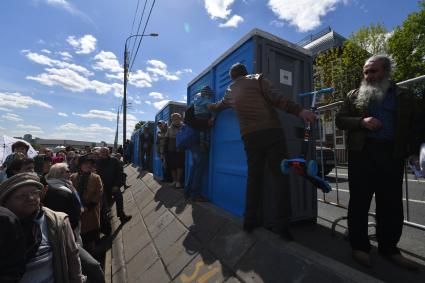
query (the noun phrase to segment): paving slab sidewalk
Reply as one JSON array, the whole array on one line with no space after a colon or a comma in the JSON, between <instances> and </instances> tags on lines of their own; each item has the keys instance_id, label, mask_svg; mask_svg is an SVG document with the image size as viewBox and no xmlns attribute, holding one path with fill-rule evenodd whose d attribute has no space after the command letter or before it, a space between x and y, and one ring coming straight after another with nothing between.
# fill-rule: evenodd
<instances>
[{"instance_id":1,"label":"paving slab sidewalk","mask_svg":"<svg viewBox=\"0 0 425 283\"><path fill-rule=\"evenodd\" d=\"M116 236L112 243L111 256L111 269L108 280L114 282L179 282L184 283L197 282L380 282L378 279L323 255L297 243L283 241L279 236L264 229L259 229L249 235L242 230L240 220L209 203L190 203L184 200L183 192L157 182L150 173L140 172L135 167L127 166L125 170L128 175L128 183L133 185L124 192L125 210L134 217L131 221L122 226L114 215L113 226Z\"/></svg>"}]
</instances>

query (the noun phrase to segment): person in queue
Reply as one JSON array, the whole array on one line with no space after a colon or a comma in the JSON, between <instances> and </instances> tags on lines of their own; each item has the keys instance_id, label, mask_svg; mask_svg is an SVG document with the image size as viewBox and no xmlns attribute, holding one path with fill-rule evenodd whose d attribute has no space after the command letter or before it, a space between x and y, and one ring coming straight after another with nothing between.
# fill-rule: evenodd
<instances>
[{"instance_id":1,"label":"person in queue","mask_svg":"<svg viewBox=\"0 0 425 283\"><path fill-rule=\"evenodd\" d=\"M41 205L41 192L44 187L40 182L39 178L33 173L19 173L4 181L0 186L0 205L5 207L15 214L19 219L25 239L25 272L20 281L22 283L52 282L79 283L84 282L85 278L82 274L78 248L75 241L73 232L67 215L63 213L53 211Z\"/></svg>"},{"instance_id":2,"label":"person in queue","mask_svg":"<svg viewBox=\"0 0 425 283\"><path fill-rule=\"evenodd\" d=\"M163 181L168 182L170 178L169 167L168 169L167 144L167 132L168 128L167 123L163 120L159 120L157 123L158 130L156 140L156 151L161 161L162 168L163 172Z\"/></svg>"},{"instance_id":3,"label":"person in queue","mask_svg":"<svg viewBox=\"0 0 425 283\"><path fill-rule=\"evenodd\" d=\"M101 178L99 175L92 172L95 160L83 155L80 159L79 170L77 173L72 174L70 178L73 185L78 193L83 208L83 212L81 216L81 236L83 241L83 245L88 252L93 255L95 254L96 243L100 237L100 212L103 193L103 186Z\"/></svg>"},{"instance_id":4,"label":"person in queue","mask_svg":"<svg viewBox=\"0 0 425 283\"><path fill-rule=\"evenodd\" d=\"M185 161L185 154L184 150L178 149L176 146L176 137L177 133L181 128L183 124L182 122L182 118L181 114L177 113L173 113L171 116L171 124L168 128L166 136L167 149L168 155L168 165L171 172L172 178L172 182L171 186L175 186L177 188L182 188L183 176L183 172Z\"/></svg>"},{"instance_id":5,"label":"person in queue","mask_svg":"<svg viewBox=\"0 0 425 283\"><path fill-rule=\"evenodd\" d=\"M117 215L120 219L121 223L125 223L131 220L132 216L130 215L126 215L124 211L124 205L122 193L120 187L124 185L123 180L123 169L119 162L116 158L110 156L109 149L104 147L99 150L99 158L96 162L96 171L100 176L102 181L104 194L104 201L106 206L112 206L112 199L114 199L116 203L116 209Z\"/></svg>"},{"instance_id":6,"label":"person in queue","mask_svg":"<svg viewBox=\"0 0 425 283\"><path fill-rule=\"evenodd\" d=\"M274 231L279 233L285 239L292 241L293 237L289 230L289 218L291 209L289 184L287 178L280 172L280 163L284 158L288 158L285 137L282 125L274 108L274 106L296 116L307 122L314 122L315 116L312 112L305 109L285 96L268 80L261 74L253 74L249 75L245 65L238 63L231 67L229 74L232 80L223 98L219 101L208 106L209 110L220 111L230 107L235 110L239 122L241 135L247 157L248 167L248 175L246 197L246 203L243 227L248 233L260 225L259 218L263 192L264 167L267 162L275 180L281 189L273 204L280 208L276 210L274 227L269 227Z\"/></svg>"},{"instance_id":7,"label":"person in queue","mask_svg":"<svg viewBox=\"0 0 425 283\"><path fill-rule=\"evenodd\" d=\"M347 95L343 105L336 117L336 124L339 129L346 131L347 137L349 190L350 194L348 210L348 229L353 258L364 266L371 267L370 253L371 247L368 236L368 213L373 195L375 195L377 224L376 228L379 253L396 264L405 268L413 270L419 268L416 264L403 256L397 246L402 234L403 222L403 195L402 190L404 163L405 158L412 154L419 152L419 135L411 135L415 130L415 115L425 112L424 103L418 100L406 89L399 87L390 80L391 70L391 61L386 55L377 55L369 58L365 63L363 69L363 79L359 88L351 91Z\"/></svg>"},{"instance_id":8,"label":"person in queue","mask_svg":"<svg viewBox=\"0 0 425 283\"><path fill-rule=\"evenodd\" d=\"M83 248L83 243L80 235L81 233L81 217L84 210L80 197L77 191L70 180L71 173L67 163L57 163L51 167L49 172L46 176L46 181L48 185L48 188L42 200L43 205L55 211L66 213L68 215L73 232L78 246L80 259L82 267L82 273L87 276L88 282L104 282L104 274L99 262L89 253Z\"/></svg>"}]
</instances>

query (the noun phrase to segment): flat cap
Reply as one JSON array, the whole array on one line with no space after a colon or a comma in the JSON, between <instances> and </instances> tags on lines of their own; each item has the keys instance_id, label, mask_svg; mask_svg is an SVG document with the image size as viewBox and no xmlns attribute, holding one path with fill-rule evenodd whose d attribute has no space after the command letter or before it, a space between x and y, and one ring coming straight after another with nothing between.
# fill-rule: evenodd
<instances>
[{"instance_id":1,"label":"flat cap","mask_svg":"<svg viewBox=\"0 0 425 283\"><path fill-rule=\"evenodd\" d=\"M9 178L5 181L0 184L0 205L4 204L5 199L6 200L7 196L11 194L13 192L20 187L30 185L32 185L40 190L44 188L44 186L40 181L39 177L36 174L32 173L19 173Z\"/></svg>"}]
</instances>

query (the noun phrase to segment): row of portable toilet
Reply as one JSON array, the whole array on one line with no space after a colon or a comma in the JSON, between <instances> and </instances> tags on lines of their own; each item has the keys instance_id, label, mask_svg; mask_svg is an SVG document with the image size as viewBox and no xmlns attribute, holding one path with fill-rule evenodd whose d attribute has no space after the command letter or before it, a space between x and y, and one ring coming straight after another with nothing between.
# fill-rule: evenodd
<instances>
[{"instance_id":1,"label":"row of portable toilet","mask_svg":"<svg viewBox=\"0 0 425 283\"><path fill-rule=\"evenodd\" d=\"M147 158L151 161L143 168L142 157L142 146L141 142L142 140L142 136L145 130L145 128L147 128L152 138L154 136L154 132L155 124L153 121L148 121L139 128L132 133L131 140L133 148L133 152L132 163L140 167L144 170L148 171L152 171L153 163L153 157L154 149L153 145L149 153L149 158Z\"/></svg>"},{"instance_id":2,"label":"row of portable toilet","mask_svg":"<svg viewBox=\"0 0 425 283\"><path fill-rule=\"evenodd\" d=\"M155 119L155 126L161 120L165 121L169 126L171 123L171 114L175 113L179 113L183 116L186 109L186 105L185 103L170 101L156 114ZM158 155L156 147L158 129L157 125L154 128L154 139L153 162L153 173L156 178L160 180L166 180L166 172L163 172L162 162L159 155Z\"/></svg>"},{"instance_id":3,"label":"row of portable toilet","mask_svg":"<svg viewBox=\"0 0 425 283\"><path fill-rule=\"evenodd\" d=\"M299 101L297 94L311 90L313 84L312 79L312 56L308 50L263 31L255 29L246 35L188 84L187 95L187 105L191 103L195 95L205 86L210 86L215 92L214 102L220 100L224 95L225 91L230 83L229 70L232 65L238 62L245 64L249 73L261 73L286 95L308 108L310 101ZM247 177L247 161L240 134L238 121L233 109L227 109L217 115L214 126L211 132L211 142L208 174L204 174L203 195L216 205L237 216L243 216L245 204L245 197ZM290 184L292 203L292 221L315 221L317 216L317 191L301 177L290 175ZM302 120L277 109L286 135L286 142L290 157L300 156L301 152L303 137L298 134L303 131L304 126ZM265 178L263 202L263 223L273 222L274 210L282 207L272 206L274 196L280 188L271 182L270 174L266 169L264 173ZM190 171L191 163L191 157L189 151L186 155L186 182ZM311 145L310 152L314 155L314 149Z\"/></svg>"}]
</instances>

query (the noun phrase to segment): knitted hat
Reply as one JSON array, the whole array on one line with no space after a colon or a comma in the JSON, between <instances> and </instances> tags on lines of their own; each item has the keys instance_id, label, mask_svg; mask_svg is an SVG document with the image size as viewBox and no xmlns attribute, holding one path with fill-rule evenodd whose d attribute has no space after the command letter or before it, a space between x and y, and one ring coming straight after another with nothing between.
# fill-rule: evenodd
<instances>
[{"instance_id":1,"label":"knitted hat","mask_svg":"<svg viewBox=\"0 0 425 283\"><path fill-rule=\"evenodd\" d=\"M33 173L20 173L11 177L2 183L0 185L0 205L4 204L4 202L8 196L20 187L28 185L31 185L35 187L40 190L44 188L43 184L40 181L39 177Z\"/></svg>"},{"instance_id":2,"label":"knitted hat","mask_svg":"<svg viewBox=\"0 0 425 283\"><path fill-rule=\"evenodd\" d=\"M89 162L93 164L97 163L96 162L95 160L91 155L87 154L85 155L80 156L78 164L79 164L80 167L83 163Z\"/></svg>"}]
</instances>

